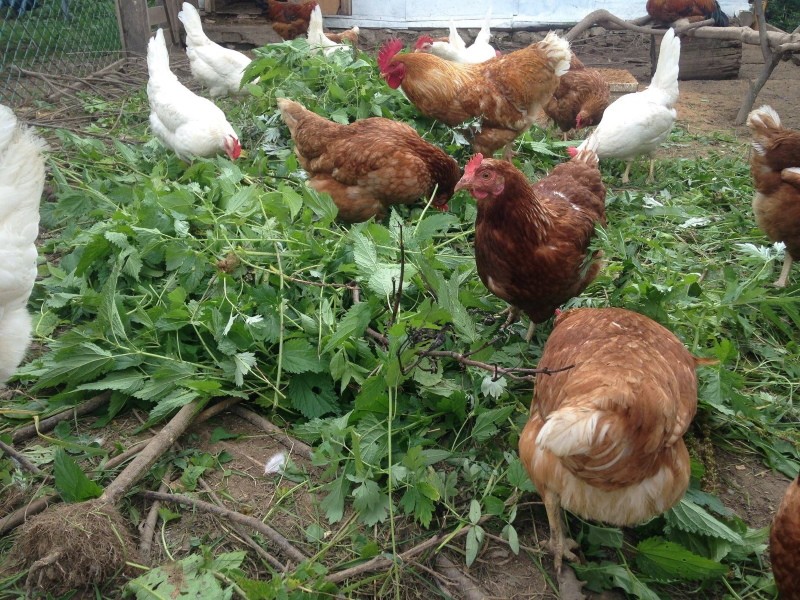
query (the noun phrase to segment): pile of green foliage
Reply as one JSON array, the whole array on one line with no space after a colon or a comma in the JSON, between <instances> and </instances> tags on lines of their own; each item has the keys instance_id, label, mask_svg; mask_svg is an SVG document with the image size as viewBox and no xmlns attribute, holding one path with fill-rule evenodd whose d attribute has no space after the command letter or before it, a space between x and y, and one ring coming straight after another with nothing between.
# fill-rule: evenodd
<instances>
[{"instance_id":1,"label":"pile of green foliage","mask_svg":"<svg viewBox=\"0 0 800 600\"><path fill-rule=\"evenodd\" d=\"M235 164L221 158L184 164L153 141L140 146L116 142L111 153L101 140L60 133L66 160L52 157L56 201L42 206L42 224L52 232L41 249L48 257L33 301L39 310L35 329L45 351L19 371L34 399L15 408L43 412L107 390L113 394L107 420L135 406L146 409L153 424L189 402L232 396L245 397L314 446L314 463L325 468L319 490L326 521L336 524L351 506L362 525L395 528L399 518L431 530L453 522L473 526L466 538L466 562L474 561L487 528L495 529L518 552L517 500L534 490L516 454L517 440L530 406L531 381L514 376L513 369L535 367L550 326L540 327L531 346L523 342L524 322L503 333L495 316L505 305L485 290L476 273L471 244L476 210L473 199L459 193L446 214L424 205L398 208L384 223L337 224L335 205L306 186L274 102L285 95L340 123L374 115L403 120L464 163L470 154L461 134L420 116L401 94L384 86L372 58L339 53L328 59L311 55L300 40L259 49L249 71L251 98L228 111L248 153ZM771 466L793 476L800 465L796 434L787 427L799 417L793 399L800 381L798 286L779 292L769 286L779 254L754 227L749 207L752 186L740 147L732 154L662 161L658 187L618 189L619 165L605 166L609 226L596 237L607 262L599 278L569 306L619 306L645 313L675 331L694 354L719 358L720 366L701 370L699 420L727 438L758 448ZM620 586L635 597L651 599L680 582L700 582L709 591L728 589L767 597L771 583L760 562L767 532L754 530L698 486L705 467L695 460L692 490L678 507L636 530L633 546L619 530L575 521L573 531L590 561L577 570L593 590ZM563 145L536 128L520 139L518 165L531 178L539 178L564 158ZM315 582L331 565L301 566L293 577ZM512 370L506 377L458 361L468 353L470 360ZM227 575L246 588L251 582L236 570L241 558ZM689 137L678 130L670 143L680 147ZM279 577L270 586L290 585Z\"/></svg>"}]
</instances>

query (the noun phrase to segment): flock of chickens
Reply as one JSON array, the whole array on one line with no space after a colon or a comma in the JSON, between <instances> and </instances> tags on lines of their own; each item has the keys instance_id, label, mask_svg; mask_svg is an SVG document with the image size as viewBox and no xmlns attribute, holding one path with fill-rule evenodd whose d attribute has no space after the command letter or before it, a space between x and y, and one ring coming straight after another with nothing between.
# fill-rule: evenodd
<instances>
[{"instance_id":1,"label":"flock of chickens","mask_svg":"<svg viewBox=\"0 0 800 600\"><path fill-rule=\"evenodd\" d=\"M545 503L551 531L550 545L558 571L564 558L575 560L574 543L564 536L560 513L562 507L584 517L621 525L638 523L671 508L683 495L689 483L689 456L682 437L692 421L697 405L696 366L709 362L692 356L672 333L643 315L617 308L558 311L559 306L581 293L603 267L600 254L589 249L596 225L606 225L605 194L598 160L609 157L627 159L623 183L636 156L650 156L669 135L677 115L679 40L671 29L664 34L657 68L649 88L609 103L608 87L597 72L582 65L565 41L553 33L521 50L502 55L491 46L488 22L471 46L466 46L454 27L446 40L421 36L412 52L403 52L403 43L392 39L381 48L377 60L381 76L427 116L453 126L478 117L481 126L470 135L475 154L462 171L455 159L421 138L411 126L378 116L342 125L315 114L289 98L278 99L278 109L290 131L301 166L309 173L308 185L332 197L344 222L383 218L391 204L412 204L425 197L443 210L455 192L466 189L478 202L474 243L477 271L487 289L510 304L508 323L524 311L533 326L557 315L540 363L553 372L537 377L530 417L519 442L520 456ZM0 365L0 378L5 381L18 366L30 341L30 319L25 306L36 276L35 239L44 173L41 142L19 126L10 110L0 105ZM756 220L771 240L786 242L786 261L776 285L785 286L793 259L800 259L800 133L782 128L777 114L766 105L750 113L748 124L753 136L752 173L757 191L753 203ZM241 155L241 141L221 110L211 101L192 93L171 71L163 33L159 30L148 46L150 122L152 133L184 160L224 153L233 161ZM573 157L533 184L511 161L513 141L533 124L543 109L564 132L596 124L596 128L578 147L569 149ZM215 97L238 92L249 57L213 43L203 32L199 13L186 2L181 13L192 74ZM772 547L791 550L773 561L779 588L797 565L799 480L790 490L773 529ZM347 47L323 34L320 9L310 2L306 31L311 47L328 54ZM491 157L504 148L504 159Z\"/></svg>"}]
</instances>

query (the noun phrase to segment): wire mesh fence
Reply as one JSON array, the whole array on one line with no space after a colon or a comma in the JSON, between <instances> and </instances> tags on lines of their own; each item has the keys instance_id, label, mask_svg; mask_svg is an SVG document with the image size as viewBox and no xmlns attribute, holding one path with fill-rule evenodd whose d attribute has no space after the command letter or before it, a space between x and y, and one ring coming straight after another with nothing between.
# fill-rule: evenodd
<instances>
[{"instance_id":1,"label":"wire mesh fence","mask_svg":"<svg viewBox=\"0 0 800 600\"><path fill-rule=\"evenodd\" d=\"M115 4L115 0L0 0L0 103L19 106L47 96L56 91L53 78L62 80L69 79L78 80L109 65L123 56Z\"/></svg>"}]
</instances>

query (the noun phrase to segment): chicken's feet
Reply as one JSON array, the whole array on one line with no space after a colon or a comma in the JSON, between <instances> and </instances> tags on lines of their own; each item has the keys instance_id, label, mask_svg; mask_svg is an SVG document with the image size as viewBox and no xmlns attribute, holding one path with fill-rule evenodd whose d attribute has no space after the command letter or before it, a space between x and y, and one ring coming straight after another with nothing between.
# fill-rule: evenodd
<instances>
[{"instance_id":1,"label":"chicken's feet","mask_svg":"<svg viewBox=\"0 0 800 600\"><path fill-rule=\"evenodd\" d=\"M626 184L629 182L629 175L632 163L632 160L628 160L627 162L626 160L626 167L621 180L621 183Z\"/></svg>"},{"instance_id":2,"label":"chicken's feet","mask_svg":"<svg viewBox=\"0 0 800 600\"><path fill-rule=\"evenodd\" d=\"M571 550L579 547L578 543L564 535L561 514L560 496L552 491L544 491L543 498L550 528L550 539L540 543L553 553L555 570L558 575L561 571L564 557L569 561L578 562L579 558Z\"/></svg>"},{"instance_id":3,"label":"chicken's feet","mask_svg":"<svg viewBox=\"0 0 800 600\"><path fill-rule=\"evenodd\" d=\"M525 339L527 343L530 343L535 333L536 323L532 320L531 322L528 329L526 333Z\"/></svg>"},{"instance_id":4,"label":"chicken's feet","mask_svg":"<svg viewBox=\"0 0 800 600\"><path fill-rule=\"evenodd\" d=\"M646 181L646 184L650 184L654 183L655 180L654 175L654 168L655 162L653 158L650 158L649 163L649 173L648 177Z\"/></svg>"},{"instance_id":5,"label":"chicken's feet","mask_svg":"<svg viewBox=\"0 0 800 600\"><path fill-rule=\"evenodd\" d=\"M784 262L779 278L773 284L775 287L782 288L786 287L789 275L793 262L791 255L785 249L785 258Z\"/></svg>"}]
</instances>

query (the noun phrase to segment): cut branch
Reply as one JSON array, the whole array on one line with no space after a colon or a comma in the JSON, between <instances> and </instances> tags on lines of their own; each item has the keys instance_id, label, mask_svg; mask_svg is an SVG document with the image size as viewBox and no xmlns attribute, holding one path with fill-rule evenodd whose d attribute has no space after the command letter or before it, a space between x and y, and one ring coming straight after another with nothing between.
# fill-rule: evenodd
<instances>
[{"instance_id":1,"label":"cut branch","mask_svg":"<svg viewBox=\"0 0 800 600\"><path fill-rule=\"evenodd\" d=\"M471 359L466 355L458 353L454 351L438 350L426 350L420 352L418 356L441 358L451 358L464 365L478 368L493 373L494 377L505 376L515 380L532 380L534 375L539 374L549 375L574 368L574 364L555 369L551 369L547 367L530 368L512 367L503 367Z\"/></svg>"},{"instance_id":2,"label":"cut branch","mask_svg":"<svg viewBox=\"0 0 800 600\"><path fill-rule=\"evenodd\" d=\"M60 422L85 415L108 403L112 392L105 392L74 407L69 408L50 417L40 420L38 424L38 432L48 432L54 429ZM37 435L37 428L36 424L32 424L17 429L12 435L12 442L16 444L34 437Z\"/></svg>"},{"instance_id":3,"label":"cut branch","mask_svg":"<svg viewBox=\"0 0 800 600\"><path fill-rule=\"evenodd\" d=\"M22 454L10 446L1 441L0 442L0 449L19 464L22 469L34 475L41 475L42 471Z\"/></svg>"},{"instance_id":4,"label":"cut branch","mask_svg":"<svg viewBox=\"0 0 800 600\"><path fill-rule=\"evenodd\" d=\"M269 433L274 435L282 445L287 448L290 452L294 452L307 459L312 460L313 449L308 445L286 434L284 430L275 425L265 418L241 406L238 406L231 409L232 413Z\"/></svg>"}]
</instances>

